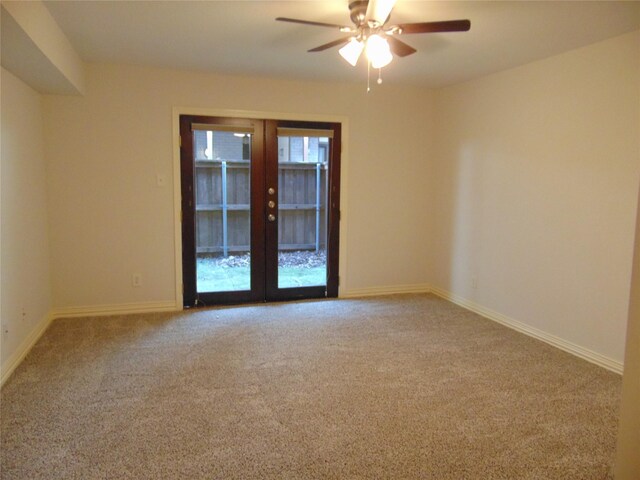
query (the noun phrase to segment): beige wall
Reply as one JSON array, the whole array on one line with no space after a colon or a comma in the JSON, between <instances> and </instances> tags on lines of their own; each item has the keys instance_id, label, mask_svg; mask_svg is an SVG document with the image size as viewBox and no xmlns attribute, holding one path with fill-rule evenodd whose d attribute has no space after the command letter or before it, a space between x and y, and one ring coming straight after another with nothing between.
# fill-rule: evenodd
<instances>
[{"instance_id":1,"label":"beige wall","mask_svg":"<svg viewBox=\"0 0 640 480\"><path fill-rule=\"evenodd\" d=\"M437 114L435 168L433 174L438 180L433 194L435 243L432 282L436 286L528 326L622 363L627 315L635 214L640 168L638 110L640 91L639 31L517 68L436 92L435 107Z\"/></svg>"},{"instance_id":2,"label":"beige wall","mask_svg":"<svg viewBox=\"0 0 640 480\"><path fill-rule=\"evenodd\" d=\"M47 320L51 303L50 296L49 252L47 215L46 178L46 167L44 155L41 96L8 71L1 69L1 96L2 100L1 119L1 225L1 279L2 301L0 311L2 324L1 355L3 381L6 376L7 370L14 367L30 338Z\"/></svg>"},{"instance_id":3,"label":"beige wall","mask_svg":"<svg viewBox=\"0 0 640 480\"><path fill-rule=\"evenodd\" d=\"M185 107L348 116L348 130L343 218L346 229L346 276L340 288L343 294L368 288L426 284L428 250L424 240L430 236L425 198L431 181L428 163L431 117L429 91L417 88L377 87L367 95L365 79L356 84L331 84L239 77L123 66L89 65L86 70L86 95L82 97L49 96L45 98L45 135L48 155L54 308L153 303L174 301L175 290L173 195L171 184L173 162L172 107ZM142 288L131 286L132 272L142 273ZM156 187L156 173L168 176L168 187Z\"/></svg>"}]
</instances>

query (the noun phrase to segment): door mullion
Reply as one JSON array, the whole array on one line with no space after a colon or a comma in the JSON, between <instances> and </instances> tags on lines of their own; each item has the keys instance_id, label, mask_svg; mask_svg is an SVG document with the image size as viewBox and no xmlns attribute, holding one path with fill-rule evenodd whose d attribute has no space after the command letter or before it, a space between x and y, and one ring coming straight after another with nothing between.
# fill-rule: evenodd
<instances>
[{"instance_id":1,"label":"door mullion","mask_svg":"<svg viewBox=\"0 0 640 480\"><path fill-rule=\"evenodd\" d=\"M265 246L266 288L265 292L268 298L276 298L278 291L278 211L279 197L278 174L278 152L277 129L278 122L273 120L267 120L265 123L265 164L266 172L265 176L266 184L263 190L263 198L265 198L265 212L263 216L263 222L265 225ZM274 207L267 207L269 201L274 201ZM269 215L273 215L274 220L269 220Z\"/></svg>"},{"instance_id":2,"label":"door mullion","mask_svg":"<svg viewBox=\"0 0 640 480\"><path fill-rule=\"evenodd\" d=\"M183 306L193 306L197 297L196 274L195 231L195 212L193 187L194 181L193 156L193 139L191 133L191 118L186 116L180 116L180 138L181 174L182 201L181 205L182 211L182 251L183 273Z\"/></svg>"},{"instance_id":3,"label":"door mullion","mask_svg":"<svg viewBox=\"0 0 640 480\"><path fill-rule=\"evenodd\" d=\"M341 124L333 124L332 126L334 133L330 148L329 176L327 202L327 209L328 213L326 226L328 230L327 239L327 274L326 297L337 297L339 289L339 274L338 270L339 260L339 238L340 216L340 180L341 158Z\"/></svg>"},{"instance_id":4,"label":"door mullion","mask_svg":"<svg viewBox=\"0 0 640 480\"><path fill-rule=\"evenodd\" d=\"M251 241L252 245L251 254L251 279L252 301L265 301L265 224L264 220L265 202L264 192L266 183L265 154L264 120L253 120L254 132L252 150L251 198Z\"/></svg>"}]
</instances>

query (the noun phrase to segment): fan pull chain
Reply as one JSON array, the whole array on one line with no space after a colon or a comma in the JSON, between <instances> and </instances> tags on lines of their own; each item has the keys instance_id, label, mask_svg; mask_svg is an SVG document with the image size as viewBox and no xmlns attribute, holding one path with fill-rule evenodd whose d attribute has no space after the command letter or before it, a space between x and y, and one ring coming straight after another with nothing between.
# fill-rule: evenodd
<instances>
[{"instance_id":1,"label":"fan pull chain","mask_svg":"<svg viewBox=\"0 0 640 480\"><path fill-rule=\"evenodd\" d=\"M367 61L367 92L368 94L371 90L370 85L370 78L371 62ZM382 68L378 68L378 74L377 83L378 85L382 84L382 80L381 75Z\"/></svg>"}]
</instances>

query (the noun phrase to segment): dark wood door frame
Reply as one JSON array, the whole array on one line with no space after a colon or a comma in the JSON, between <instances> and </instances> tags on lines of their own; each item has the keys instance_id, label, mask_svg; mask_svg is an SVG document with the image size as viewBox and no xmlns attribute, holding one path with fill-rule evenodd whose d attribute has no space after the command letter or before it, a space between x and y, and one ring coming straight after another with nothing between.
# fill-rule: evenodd
<instances>
[{"instance_id":1,"label":"dark wood door frame","mask_svg":"<svg viewBox=\"0 0 640 480\"><path fill-rule=\"evenodd\" d=\"M250 126L255 130L251 141L252 159L250 173L250 181L252 209L264 213L264 124L263 120L200 116L180 115L181 157L182 219L183 306L188 307L201 305L263 301L265 292L264 277L264 222L261 215L251 215L251 290L198 294L196 280L196 237L194 183L193 135L191 126L194 122L200 124Z\"/></svg>"},{"instance_id":2,"label":"dark wood door frame","mask_svg":"<svg viewBox=\"0 0 640 480\"><path fill-rule=\"evenodd\" d=\"M306 298L338 297L339 224L340 220L340 179L341 123L250 119L230 117L214 117L194 115L180 115L180 155L181 163L183 302L184 307ZM251 291L210 292L198 294L196 278L196 231L194 179L194 160L192 127L194 123L201 124L247 126L253 127L251 149L252 157L250 175L251 221ZM327 200L327 277L326 286L277 289L278 254L277 250L278 234L278 222L266 222L267 210L266 199L268 187L278 183L277 127L330 129L334 131L330 143Z\"/></svg>"},{"instance_id":3,"label":"dark wood door frame","mask_svg":"<svg viewBox=\"0 0 640 480\"><path fill-rule=\"evenodd\" d=\"M275 120L265 120L265 147L266 162L268 166L266 173L266 187L276 186L278 182L278 150L277 127L310 129L333 130L333 137L330 141L329 154L327 201L328 216L327 221L327 272L326 287L307 287L279 289L277 284L278 264L278 222L267 222L266 227L266 295L267 299L282 300L305 298L338 297L338 280L339 230L341 131L341 123L310 122Z\"/></svg>"}]
</instances>

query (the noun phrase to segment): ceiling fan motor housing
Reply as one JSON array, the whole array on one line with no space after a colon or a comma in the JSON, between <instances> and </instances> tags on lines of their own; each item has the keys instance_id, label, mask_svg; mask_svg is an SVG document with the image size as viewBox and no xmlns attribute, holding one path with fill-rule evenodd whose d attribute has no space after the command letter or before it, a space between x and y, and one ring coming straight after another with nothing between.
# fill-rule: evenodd
<instances>
[{"instance_id":1,"label":"ceiling fan motor housing","mask_svg":"<svg viewBox=\"0 0 640 480\"><path fill-rule=\"evenodd\" d=\"M368 0L355 0L349 3L350 17L353 23L357 26L361 26L365 23L366 13L368 5Z\"/></svg>"}]
</instances>

